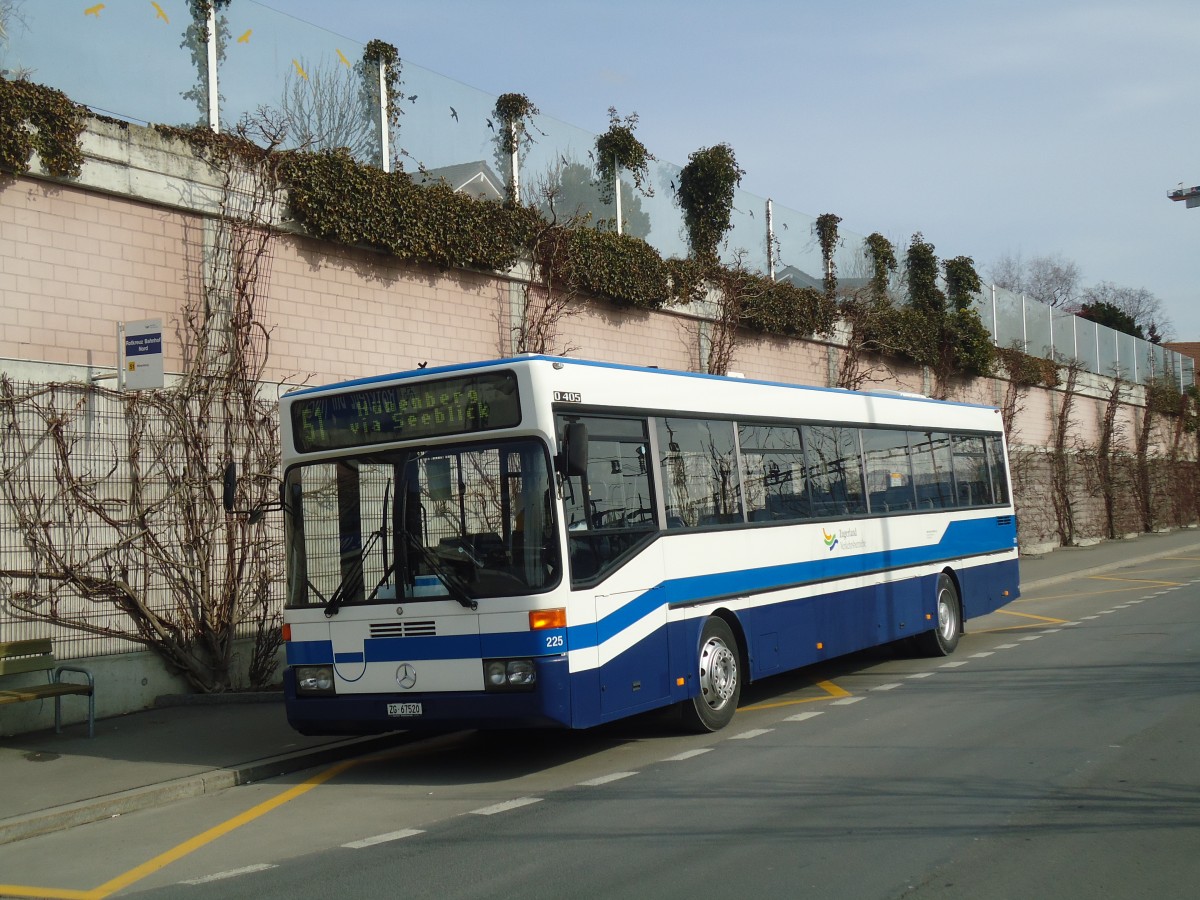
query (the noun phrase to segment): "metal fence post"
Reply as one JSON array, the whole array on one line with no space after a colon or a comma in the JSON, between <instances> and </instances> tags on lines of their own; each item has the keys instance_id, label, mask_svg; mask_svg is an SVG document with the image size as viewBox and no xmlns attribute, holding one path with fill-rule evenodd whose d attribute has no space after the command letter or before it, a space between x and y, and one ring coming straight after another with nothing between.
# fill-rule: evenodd
<instances>
[{"instance_id":1,"label":"metal fence post","mask_svg":"<svg viewBox=\"0 0 1200 900\"><path fill-rule=\"evenodd\" d=\"M766 204L766 247L768 266L768 277L773 283L775 279L775 272L773 246L774 244L773 221L773 204L771 199L767 197Z\"/></svg>"},{"instance_id":2,"label":"metal fence post","mask_svg":"<svg viewBox=\"0 0 1200 900\"><path fill-rule=\"evenodd\" d=\"M208 3L207 8L206 30L207 38L206 45L207 57L207 87L208 93L207 100L209 127L215 133L219 132L219 109L217 23L214 3Z\"/></svg>"},{"instance_id":3,"label":"metal fence post","mask_svg":"<svg viewBox=\"0 0 1200 900\"><path fill-rule=\"evenodd\" d=\"M382 169L385 173L391 172L390 159L390 123L388 113L388 103L389 99L387 91L386 66L385 61L381 55L378 62L379 97L378 95L380 130L379 135L381 155Z\"/></svg>"}]
</instances>

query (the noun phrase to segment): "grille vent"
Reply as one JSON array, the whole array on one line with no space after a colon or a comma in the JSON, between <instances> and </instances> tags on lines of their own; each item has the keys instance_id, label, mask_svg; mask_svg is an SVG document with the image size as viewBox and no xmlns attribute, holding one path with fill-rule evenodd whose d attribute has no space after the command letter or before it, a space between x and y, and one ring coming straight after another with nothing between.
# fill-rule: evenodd
<instances>
[{"instance_id":1,"label":"grille vent","mask_svg":"<svg viewBox=\"0 0 1200 900\"><path fill-rule=\"evenodd\" d=\"M1011 516L999 516L996 521L998 526L1007 526L1011 525L1013 520Z\"/></svg>"},{"instance_id":2,"label":"grille vent","mask_svg":"<svg viewBox=\"0 0 1200 900\"><path fill-rule=\"evenodd\" d=\"M370 634L371 638L437 636L436 620L411 620L397 622L375 623L370 624Z\"/></svg>"}]
</instances>

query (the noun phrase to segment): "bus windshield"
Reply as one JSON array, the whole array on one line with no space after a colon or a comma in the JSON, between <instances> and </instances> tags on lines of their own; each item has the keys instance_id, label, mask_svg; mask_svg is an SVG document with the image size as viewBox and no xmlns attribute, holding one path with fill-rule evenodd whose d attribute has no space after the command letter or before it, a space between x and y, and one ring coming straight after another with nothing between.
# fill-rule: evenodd
<instances>
[{"instance_id":1,"label":"bus windshield","mask_svg":"<svg viewBox=\"0 0 1200 900\"><path fill-rule=\"evenodd\" d=\"M291 467L286 476L285 522L289 572L287 606L296 607L324 606L330 616L347 605L450 598L474 609L486 597L527 595L547 591L559 583L560 563L549 457L545 445L532 439L443 445L432 448L381 451Z\"/></svg>"}]
</instances>

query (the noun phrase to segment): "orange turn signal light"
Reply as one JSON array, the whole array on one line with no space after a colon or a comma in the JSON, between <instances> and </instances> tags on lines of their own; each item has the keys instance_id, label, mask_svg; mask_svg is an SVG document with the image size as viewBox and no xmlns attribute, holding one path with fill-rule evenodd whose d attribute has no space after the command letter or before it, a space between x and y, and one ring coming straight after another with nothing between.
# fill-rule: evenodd
<instances>
[{"instance_id":1,"label":"orange turn signal light","mask_svg":"<svg viewBox=\"0 0 1200 900\"><path fill-rule=\"evenodd\" d=\"M289 623L284 623L281 630L282 635L282 639L285 643L291 641L291 627Z\"/></svg>"},{"instance_id":2,"label":"orange turn signal light","mask_svg":"<svg viewBox=\"0 0 1200 900\"><path fill-rule=\"evenodd\" d=\"M529 613L530 630L539 630L565 628L567 624L565 608L556 608L555 609L535 610Z\"/></svg>"}]
</instances>

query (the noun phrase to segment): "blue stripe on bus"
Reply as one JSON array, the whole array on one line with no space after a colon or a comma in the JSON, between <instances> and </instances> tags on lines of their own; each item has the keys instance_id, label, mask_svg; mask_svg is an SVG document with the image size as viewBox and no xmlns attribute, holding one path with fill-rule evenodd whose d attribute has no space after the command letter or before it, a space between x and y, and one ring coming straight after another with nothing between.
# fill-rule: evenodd
<instances>
[{"instance_id":1,"label":"blue stripe on bus","mask_svg":"<svg viewBox=\"0 0 1200 900\"><path fill-rule=\"evenodd\" d=\"M1014 526L999 526L994 517L951 522L939 544L809 560L802 562L668 580L638 595L596 623L588 623L570 628L566 648L573 650L599 646L664 606L702 602L712 598L760 593L801 584L851 577L862 573L915 566L1013 549ZM547 653L546 636L563 633L559 630L551 632L514 632L456 636L365 639L364 654L338 653L336 662L388 662L404 660L539 656ZM288 642L287 659L288 665L319 665L335 661L331 641Z\"/></svg>"},{"instance_id":2,"label":"blue stripe on bus","mask_svg":"<svg viewBox=\"0 0 1200 900\"><path fill-rule=\"evenodd\" d=\"M528 657L542 655L558 655L565 650L565 629L458 636L365 639L363 652L333 652L331 641L291 641L286 644L287 661L289 665L327 665L331 663L391 662L409 660L436 659Z\"/></svg>"},{"instance_id":3,"label":"blue stripe on bus","mask_svg":"<svg viewBox=\"0 0 1200 900\"><path fill-rule=\"evenodd\" d=\"M572 650L601 645L665 603L675 606L704 601L711 598L760 593L796 585L849 577L864 573L915 566L1013 549L1014 531L1013 526L999 527L995 518L951 522L939 544L926 546L809 560L802 562L667 580L661 585L662 595L652 588L592 626L570 630L570 646Z\"/></svg>"}]
</instances>

